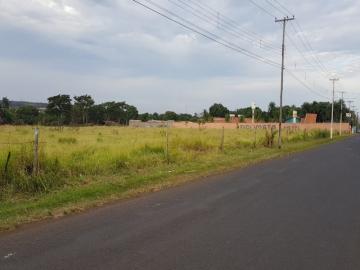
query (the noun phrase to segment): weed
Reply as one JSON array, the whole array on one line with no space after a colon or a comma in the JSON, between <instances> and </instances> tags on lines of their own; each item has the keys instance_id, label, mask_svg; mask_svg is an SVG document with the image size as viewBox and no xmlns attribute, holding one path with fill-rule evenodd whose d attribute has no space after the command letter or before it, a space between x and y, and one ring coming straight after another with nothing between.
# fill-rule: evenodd
<instances>
[{"instance_id":1,"label":"weed","mask_svg":"<svg viewBox=\"0 0 360 270\"><path fill-rule=\"evenodd\" d=\"M61 137L63 138L59 138L58 141L61 144L75 144L77 143L77 139L73 137Z\"/></svg>"}]
</instances>

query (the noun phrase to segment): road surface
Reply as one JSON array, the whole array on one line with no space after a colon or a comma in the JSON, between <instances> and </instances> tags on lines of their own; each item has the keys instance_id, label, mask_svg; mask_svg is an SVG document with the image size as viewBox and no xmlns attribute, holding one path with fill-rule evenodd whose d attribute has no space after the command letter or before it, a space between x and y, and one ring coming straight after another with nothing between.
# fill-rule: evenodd
<instances>
[{"instance_id":1,"label":"road surface","mask_svg":"<svg viewBox=\"0 0 360 270\"><path fill-rule=\"evenodd\" d=\"M274 160L219 176L215 176L179 187L93 210L82 214L26 227L17 231L0 235L0 269L67 269L120 269L129 270L136 269L157 270L172 269L191 270L232 269L297 270L360 269L360 136L281 159Z\"/></svg>"}]
</instances>

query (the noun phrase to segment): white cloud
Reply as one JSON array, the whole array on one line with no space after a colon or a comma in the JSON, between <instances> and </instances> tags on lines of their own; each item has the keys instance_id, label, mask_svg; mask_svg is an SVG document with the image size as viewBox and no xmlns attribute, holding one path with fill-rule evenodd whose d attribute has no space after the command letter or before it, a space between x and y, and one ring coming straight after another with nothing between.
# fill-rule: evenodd
<instances>
[{"instance_id":1,"label":"white cloud","mask_svg":"<svg viewBox=\"0 0 360 270\"><path fill-rule=\"evenodd\" d=\"M26 0L0 1L0 32L5 40L0 46L1 71L0 82L3 87L0 93L14 99L42 99L61 90L75 94L86 89L99 100L125 99L139 106L140 110L155 110L174 109L184 111L185 103L189 112L201 109L216 101L220 101L232 107L248 105L252 100L264 106L270 101L278 101L279 75L280 71L229 50L160 17L137 5L133 1L115 0ZM287 67L308 84L324 94L330 86L328 80L321 76L314 59L313 54L331 71L335 71L341 76L345 90L357 92L357 79L360 74L360 51L359 45L360 17L360 3L355 0L348 0L339 2L305 0L301 2L290 0L285 3L294 12L301 25L303 33L312 44L314 52L302 52L315 68L308 64L287 39ZM220 13L218 17L231 16L242 26L272 42L275 47L280 45L281 27L268 16L246 1L201 1ZM280 63L280 56L259 46L258 41L250 42L243 38L236 37L216 26L216 12L212 25L178 8L165 0L152 0L180 13L193 22L226 38L242 47ZM318 98L286 75L285 103L297 103ZM303 45L289 24L288 33L302 51ZM267 6L269 10L279 16L280 12ZM256 1L265 6L267 1Z\"/></svg>"}]
</instances>

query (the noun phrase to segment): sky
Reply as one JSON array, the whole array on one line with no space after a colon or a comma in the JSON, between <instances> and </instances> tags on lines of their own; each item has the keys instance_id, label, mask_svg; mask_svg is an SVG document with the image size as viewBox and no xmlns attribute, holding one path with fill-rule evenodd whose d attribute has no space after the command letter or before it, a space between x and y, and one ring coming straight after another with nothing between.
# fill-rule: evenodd
<instances>
[{"instance_id":1,"label":"sky","mask_svg":"<svg viewBox=\"0 0 360 270\"><path fill-rule=\"evenodd\" d=\"M162 112L169 110L184 113L200 112L214 103L221 103L232 110L250 105L254 102L265 110L269 102L274 101L279 105L282 23L275 23L275 18L295 15L295 20L287 23L285 54L284 103L298 105L306 101L327 101L331 99L332 85L328 78L335 77L341 78L335 85L337 91L345 91L345 99L355 99L355 105L360 108L360 91L358 87L360 71L360 0L329 1L325 0L217 0L137 0L141 3L189 26L197 32L185 28L130 0L0 0L0 96L6 96L12 100L46 102L47 97L59 94L79 95L91 94L97 103L109 101L124 101L137 107L140 112ZM213 39L204 38L204 33Z\"/></svg>"}]
</instances>

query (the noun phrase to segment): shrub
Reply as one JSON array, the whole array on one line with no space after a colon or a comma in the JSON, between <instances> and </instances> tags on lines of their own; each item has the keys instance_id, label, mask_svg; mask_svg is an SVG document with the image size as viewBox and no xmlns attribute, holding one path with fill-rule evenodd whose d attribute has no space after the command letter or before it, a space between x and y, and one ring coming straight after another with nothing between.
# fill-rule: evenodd
<instances>
[{"instance_id":1,"label":"shrub","mask_svg":"<svg viewBox=\"0 0 360 270\"><path fill-rule=\"evenodd\" d=\"M313 130L311 135L313 136L311 137L318 139L325 138L329 138L330 136L330 131L326 130Z\"/></svg>"}]
</instances>

